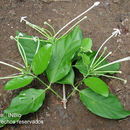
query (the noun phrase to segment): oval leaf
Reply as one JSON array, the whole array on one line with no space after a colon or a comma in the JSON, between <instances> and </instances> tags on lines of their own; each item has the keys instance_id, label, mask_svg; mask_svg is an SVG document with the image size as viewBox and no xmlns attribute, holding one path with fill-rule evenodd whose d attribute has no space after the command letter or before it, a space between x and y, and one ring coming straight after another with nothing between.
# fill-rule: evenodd
<instances>
[{"instance_id":1,"label":"oval leaf","mask_svg":"<svg viewBox=\"0 0 130 130\"><path fill-rule=\"evenodd\" d=\"M33 79L33 78L34 77L30 76L25 75L25 76L18 77L11 80L7 82L7 83L4 88L6 90L12 90L16 89L21 88L31 83Z\"/></svg>"},{"instance_id":2,"label":"oval leaf","mask_svg":"<svg viewBox=\"0 0 130 130\"><path fill-rule=\"evenodd\" d=\"M35 55L31 65L31 67L33 71L36 75L38 75L44 72L48 65L50 60L52 48L52 45L50 44L46 44L48 45L45 45L41 48L40 49L36 55Z\"/></svg>"},{"instance_id":3,"label":"oval leaf","mask_svg":"<svg viewBox=\"0 0 130 130\"><path fill-rule=\"evenodd\" d=\"M82 40L81 47L81 51L85 52L89 52L90 51L91 53L92 44L92 40L90 38L86 38Z\"/></svg>"},{"instance_id":4,"label":"oval leaf","mask_svg":"<svg viewBox=\"0 0 130 130\"><path fill-rule=\"evenodd\" d=\"M90 77L86 79L85 78L84 82L86 85L87 86L95 92L103 96L107 97L109 94L108 86L107 86L105 82L100 79L96 77Z\"/></svg>"},{"instance_id":5,"label":"oval leaf","mask_svg":"<svg viewBox=\"0 0 130 130\"><path fill-rule=\"evenodd\" d=\"M58 83L62 84L66 84L73 85L74 84L74 80L75 74L74 76L74 71L71 67L71 69L67 76L64 77L64 78L57 82Z\"/></svg>"},{"instance_id":6,"label":"oval leaf","mask_svg":"<svg viewBox=\"0 0 130 130\"><path fill-rule=\"evenodd\" d=\"M102 96L98 94L97 94L90 89L85 89L80 91L80 96L81 100L83 103L87 108L89 110L95 114L102 117L110 119L119 119L124 118L130 115L130 111L128 111L124 110L123 106L121 104L117 98L117 97L112 94L108 94L110 95L107 97Z\"/></svg>"},{"instance_id":7,"label":"oval leaf","mask_svg":"<svg viewBox=\"0 0 130 130\"><path fill-rule=\"evenodd\" d=\"M71 61L74 57L75 54L80 47L81 43L81 29L80 31L79 27L76 27L71 33L66 36L61 38L56 41L54 45L52 50L52 54L49 65L48 66L46 71L48 79L49 79L50 83L53 83L58 81L64 78L69 72L71 68L71 63L72 63Z\"/></svg>"},{"instance_id":8,"label":"oval leaf","mask_svg":"<svg viewBox=\"0 0 130 130\"><path fill-rule=\"evenodd\" d=\"M90 62L90 59L88 55L87 57L87 55L83 53L79 53L79 56L81 56L83 61L83 64L87 66L87 68Z\"/></svg>"},{"instance_id":9,"label":"oval leaf","mask_svg":"<svg viewBox=\"0 0 130 130\"><path fill-rule=\"evenodd\" d=\"M83 73L84 78L88 73L88 70L91 63L92 59L96 53L95 51L91 52L87 52L85 55L89 57L89 60L88 59L87 64L89 62L89 65L86 66L83 60L83 58L78 59L75 65L74 66L79 70L82 75Z\"/></svg>"},{"instance_id":10,"label":"oval leaf","mask_svg":"<svg viewBox=\"0 0 130 130\"><path fill-rule=\"evenodd\" d=\"M6 124L8 124L7 121L9 121L15 123L20 119L22 115L24 115L35 112L41 107L45 98L45 91L40 89L31 89L33 88L20 92L20 94L14 98L11 102L10 106L5 110L4 109L4 113L3 115L0 119L0 127L2 127ZM9 116L10 114L14 115L15 113L15 117L13 116Z\"/></svg>"}]
</instances>

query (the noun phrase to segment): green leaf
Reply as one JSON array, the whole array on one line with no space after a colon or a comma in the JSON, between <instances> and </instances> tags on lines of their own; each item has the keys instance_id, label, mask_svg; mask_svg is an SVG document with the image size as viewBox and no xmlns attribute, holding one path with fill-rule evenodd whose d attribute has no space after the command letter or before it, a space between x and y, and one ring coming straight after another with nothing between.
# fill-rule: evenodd
<instances>
[{"instance_id":1,"label":"green leaf","mask_svg":"<svg viewBox=\"0 0 130 130\"><path fill-rule=\"evenodd\" d=\"M90 60L89 65L86 66L84 62L83 63L83 58L78 59L75 65L74 66L78 69L81 74L83 74L83 76L86 76L88 73L89 66L91 63L92 59L96 53L95 51L91 52L87 52L85 55L89 57ZM81 52L81 54L82 54L82 53Z\"/></svg>"},{"instance_id":2,"label":"green leaf","mask_svg":"<svg viewBox=\"0 0 130 130\"><path fill-rule=\"evenodd\" d=\"M74 83L75 74L74 76L74 70L71 68L70 72L62 79L56 83L65 84L73 85Z\"/></svg>"},{"instance_id":3,"label":"green leaf","mask_svg":"<svg viewBox=\"0 0 130 130\"><path fill-rule=\"evenodd\" d=\"M102 117L110 119L121 119L126 117L130 115L130 111L126 111L121 104L117 98L117 97L112 94L108 94L110 95L107 97L105 97L95 93L95 92L90 89L83 89L85 90L81 90L79 94L80 94L80 96L81 100L88 110L89 110L95 114Z\"/></svg>"},{"instance_id":4,"label":"green leaf","mask_svg":"<svg viewBox=\"0 0 130 130\"><path fill-rule=\"evenodd\" d=\"M85 78L84 82L86 85L87 86L95 92L103 96L108 97L109 93L108 87L105 82L100 79L96 77L90 77L86 79Z\"/></svg>"},{"instance_id":5,"label":"green leaf","mask_svg":"<svg viewBox=\"0 0 130 130\"><path fill-rule=\"evenodd\" d=\"M72 32L65 37L63 37L57 40L53 46L51 59L46 72L49 80L51 84L52 83L53 83L60 80L66 76L69 72L71 68L71 61L73 58L76 52L80 47L81 43L81 32L79 28L80 27L76 27Z\"/></svg>"},{"instance_id":6,"label":"green leaf","mask_svg":"<svg viewBox=\"0 0 130 130\"><path fill-rule=\"evenodd\" d=\"M38 75L44 72L48 65L50 60L52 49L52 45L50 44L46 44L48 45L45 45L41 48L40 49L36 55L35 55L31 65L31 67L33 71L36 75Z\"/></svg>"},{"instance_id":7,"label":"green leaf","mask_svg":"<svg viewBox=\"0 0 130 130\"><path fill-rule=\"evenodd\" d=\"M74 66L78 69L81 74L83 74L84 77L88 72L88 69L86 65L84 64L82 59L79 59Z\"/></svg>"},{"instance_id":8,"label":"green leaf","mask_svg":"<svg viewBox=\"0 0 130 130\"><path fill-rule=\"evenodd\" d=\"M90 58L90 62L88 66L88 69L84 64L83 59L78 59L78 60L75 65L75 66L80 72L81 74L82 72L83 76L86 76L88 74L88 70L95 55L96 55L96 51L92 51L94 52L87 52L86 55ZM119 63L115 63L115 64L108 66L98 70L99 71L118 71L120 67L120 64ZM106 64L108 64L107 60L105 59L103 62L98 65L95 69ZM107 72L100 72L100 74L104 74ZM109 74L114 74L114 72L109 72ZM103 58L103 57L99 60L100 62ZM98 58L94 61L96 62ZM95 71L93 74L95 75ZM96 73L98 73L97 71Z\"/></svg>"},{"instance_id":9,"label":"green leaf","mask_svg":"<svg viewBox=\"0 0 130 130\"><path fill-rule=\"evenodd\" d=\"M90 38L86 38L82 40L81 46L80 50L81 48L81 51L85 52L89 52L90 51L91 53L92 44L92 40Z\"/></svg>"},{"instance_id":10,"label":"green leaf","mask_svg":"<svg viewBox=\"0 0 130 130\"><path fill-rule=\"evenodd\" d=\"M25 76L18 77L11 80L7 82L7 83L4 88L6 90L12 90L24 87L32 82L33 78L34 77L30 76L25 75Z\"/></svg>"},{"instance_id":11,"label":"green leaf","mask_svg":"<svg viewBox=\"0 0 130 130\"><path fill-rule=\"evenodd\" d=\"M84 64L85 66L86 64L87 68L90 62L90 60L89 56L85 55L87 54L81 53L83 54L80 54L82 58Z\"/></svg>"},{"instance_id":12,"label":"green leaf","mask_svg":"<svg viewBox=\"0 0 130 130\"><path fill-rule=\"evenodd\" d=\"M32 39L35 37L31 36L30 36L24 33L22 33L23 36L18 37L20 38L17 38L19 42L22 46L25 52L27 59L29 65L31 65L33 59L37 49L38 45L38 39L36 42ZM39 48L43 46L41 45L43 45L47 44L43 41L40 41L40 45ZM16 36L20 36L19 35L21 33L17 31L16 34Z\"/></svg>"},{"instance_id":13,"label":"green leaf","mask_svg":"<svg viewBox=\"0 0 130 130\"><path fill-rule=\"evenodd\" d=\"M4 109L4 113L3 115L0 119L0 127L2 127L6 124L10 124L6 122L7 121L11 121L9 122L13 121L15 123L20 119L22 115L24 115L35 112L41 107L45 98L45 91L40 89L36 89L30 88L30 89L20 92L20 94L14 98L11 102L10 106L5 110ZM17 115L15 117L11 116L9 116L10 114L15 115L13 114ZM6 123L2 123L2 121L4 122L4 120Z\"/></svg>"}]
</instances>

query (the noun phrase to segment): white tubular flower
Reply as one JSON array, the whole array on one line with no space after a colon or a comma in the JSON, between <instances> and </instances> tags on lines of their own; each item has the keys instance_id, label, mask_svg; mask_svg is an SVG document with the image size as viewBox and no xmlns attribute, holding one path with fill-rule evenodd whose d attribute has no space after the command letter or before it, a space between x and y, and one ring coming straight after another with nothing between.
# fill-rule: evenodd
<instances>
[{"instance_id":1,"label":"white tubular flower","mask_svg":"<svg viewBox=\"0 0 130 130\"><path fill-rule=\"evenodd\" d=\"M95 69L95 71L108 66L113 64L121 62L130 60L130 56L128 57L114 61L104 65L99 67Z\"/></svg>"},{"instance_id":2,"label":"white tubular flower","mask_svg":"<svg viewBox=\"0 0 130 130\"><path fill-rule=\"evenodd\" d=\"M116 28L112 29L115 31L111 34L114 35L115 35L116 38L116 36L121 34L120 30Z\"/></svg>"},{"instance_id":3,"label":"white tubular flower","mask_svg":"<svg viewBox=\"0 0 130 130\"><path fill-rule=\"evenodd\" d=\"M94 67L95 68L103 62L108 56L112 54L112 52L109 52L102 60L97 63Z\"/></svg>"},{"instance_id":4,"label":"white tubular flower","mask_svg":"<svg viewBox=\"0 0 130 130\"><path fill-rule=\"evenodd\" d=\"M20 22L21 22L25 21L26 23L25 17L26 19L27 17L28 16L23 16L22 18L21 16Z\"/></svg>"},{"instance_id":5,"label":"white tubular flower","mask_svg":"<svg viewBox=\"0 0 130 130\"><path fill-rule=\"evenodd\" d=\"M56 33L54 37L55 37L63 30L73 22L85 14L92 9L100 4L100 2L96 1L98 2L96 2L89 8L79 15L73 19L64 26Z\"/></svg>"},{"instance_id":6,"label":"white tubular flower","mask_svg":"<svg viewBox=\"0 0 130 130\"><path fill-rule=\"evenodd\" d=\"M23 34L22 33L19 33L18 37L19 36L23 37Z\"/></svg>"},{"instance_id":7,"label":"white tubular flower","mask_svg":"<svg viewBox=\"0 0 130 130\"><path fill-rule=\"evenodd\" d=\"M9 59L4 59L6 60L16 64L22 67L23 68L25 68L25 66L20 63Z\"/></svg>"},{"instance_id":8,"label":"white tubular flower","mask_svg":"<svg viewBox=\"0 0 130 130\"><path fill-rule=\"evenodd\" d=\"M2 61L0 61L0 64L2 64L13 68L22 72L22 69L15 66Z\"/></svg>"},{"instance_id":9,"label":"white tubular flower","mask_svg":"<svg viewBox=\"0 0 130 130\"><path fill-rule=\"evenodd\" d=\"M14 37L12 36L9 37L11 38L9 39L14 40Z\"/></svg>"},{"instance_id":10,"label":"white tubular flower","mask_svg":"<svg viewBox=\"0 0 130 130\"><path fill-rule=\"evenodd\" d=\"M119 34L120 36L121 33L119 29L114 28L113 30L115 31L111 33L113 34L103 42L103 43L98 50L90 66L91 68L98 55L103 46L113 37L118 35Z\"/></svg>"},{"instance_id":11,"label":"white tubular flower","mask_svg":"<svg viewBox=\"0 0 130 130\"><path fill-rule=\"evenodd\" d=\"M39 49L40 45L40 39L38 37L38 42L37 47L35 52L35 56L36 55Z\"/></svg>"},{"instance_id":12,"label":"white tubular flower","mask_svg":"<svg viewBox=\"0 0 130 130\"><path fill-rule=\"evenodd\" d=\"M94 6L97 6L101 3L98 1L94 3Z\"/></svg>"}]
</instances>

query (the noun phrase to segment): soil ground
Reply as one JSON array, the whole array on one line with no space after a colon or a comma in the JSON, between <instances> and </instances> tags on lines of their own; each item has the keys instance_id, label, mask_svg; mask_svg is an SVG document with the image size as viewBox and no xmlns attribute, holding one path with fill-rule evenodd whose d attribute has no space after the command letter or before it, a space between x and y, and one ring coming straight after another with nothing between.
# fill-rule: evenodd
<instances>
[{"instance_id":1,"label":"soil ground","mask_svg":"<svg viewBox=\"0 0 130 130\"><path fill-rule=\"evenodd\" d=\"M19 22L21 16L28 16L28 20L32 23L36 24L40 26L44 26L43 22L47 21L54 26L57 31L66 23L83 11L92 5L96 0L64 0L56 1L52 0L48 2L48 0L0 0L0 60L10 59L23 63L17 49L15 41L10 40L10 35L16 36L15 35L16 30L26 33L30 35L39 36L38 33L23 23ZM6 125L2 130L128 130L130 127L130 118L119 120L110 120L98 117L87 110L81 102L79 98L78 93L74 94L72 98L68 102L66 111L63 108L62 103L58 100L56 96L49 92L48 92L43 106L37 112L23 117L22 120L35 120L37 119L45 121L40 125ZM108 50L114 52L110 58L109 56L109 61L116 59L122 58L130 55L130 37L129 33L130 27L130 0L100 0L101 4L100 6L94 9L87 14L88 19L81 23L81 28L85 37L91 37L93 41L93 49L98 49L101 44L112 32L114 28L120 28L122 32L121 36L117 38L114 38L107 43ZM119 76L128 80L127 84L124 85L123 83L117 80L113 79L104 79L107 83L109 87L111 92L115 94L119 99L125 108L125 109L130 110L130 67L130 62L125 62L121 64L120 70L124 73ZM9 104L12 98L16 96L20 91L26 89L24 88L19 90L11 91L4 91L3 88L6 82L5 80L0 80L0 113L3 113L3 111ZM4 66L0 66L0 76L5 76L16 72L13 69L7 68ZM42 88L41 84L35 80L27 88L32 87L37 88ZM57 92L62 95L62 87L56 83L55 87ZM67 94L69 94L72 90L71 86L67 86ZM78 72L75 74L77 75L76 82L81 78ZM40 76L45 80L45 77Z\"/></svg>"}]
</instances>

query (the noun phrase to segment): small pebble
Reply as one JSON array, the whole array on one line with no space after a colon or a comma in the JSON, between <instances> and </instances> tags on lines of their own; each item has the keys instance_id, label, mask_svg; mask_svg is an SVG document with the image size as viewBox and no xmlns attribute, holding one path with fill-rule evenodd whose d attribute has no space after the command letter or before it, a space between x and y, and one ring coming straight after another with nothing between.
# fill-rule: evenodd
<instances>
[{"instance_id":1,"label":"small pebble","mask_svg":"<svg viewBox=\"0 0 130 130\"><path fill-rule=\"evenodd\" d=\"M121 1L119 0L113 0L113 3L119 3Z\"/></svg>"}]
</instances>

